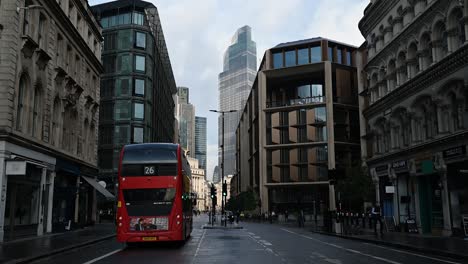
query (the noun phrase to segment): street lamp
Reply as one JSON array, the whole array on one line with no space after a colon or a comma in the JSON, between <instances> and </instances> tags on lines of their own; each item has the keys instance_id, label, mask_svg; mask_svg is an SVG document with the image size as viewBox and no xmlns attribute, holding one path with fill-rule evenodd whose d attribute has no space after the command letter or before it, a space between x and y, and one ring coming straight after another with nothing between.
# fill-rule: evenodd
<instances>
[{"instance_id":1,"label":"street lamp","mask_svg":"<svg viewBox=\"0 0 468 264\"><path fill-rule=\"evenodd\" d=\"M224 117L225 113L230 113L237 112L237 110L229 110L225 111L213 110L209 110L210 112L214 112L218 113L222 115L222 142L221 146L222 150L221 165L221 183L224 184ZM222 197L221 210L222 212L221 213L224 218L224 226L226 226L225 210L225 200L226 198L223 194Z\"/></svg>"},{"instance_id":2,"label":"street lamp","mask_svg":"<svg viewBox=\"0 0 468 264\"><path fill-rule=\"evenodd\" d=\"M40 5L28 5L30 6L21 7L17 7L16 11L18 12L16 13L19 13L21 9L25 9L26 10L36 8L40 9L44 9L44 7Z\"/></svg>"}]
</instances>

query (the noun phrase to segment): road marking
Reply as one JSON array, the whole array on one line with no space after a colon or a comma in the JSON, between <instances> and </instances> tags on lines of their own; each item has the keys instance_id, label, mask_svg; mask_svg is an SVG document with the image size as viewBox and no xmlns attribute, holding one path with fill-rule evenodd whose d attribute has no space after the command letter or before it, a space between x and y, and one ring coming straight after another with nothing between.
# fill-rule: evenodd
<instances>
[{"instance_id":1,"label":"road marking","mask_svg":"<svg viewBox=\"0 0 468 264\"><path fill-rule=\"evenodd\" d=\"M303 235L299 235L298 233L299 236L312 240L316 241L323 244L331 246L337 248L342 249L351 253L357 254L380 260L388 263L395 264L402 264L402 263L379 257L372 255L360 252L360 251L350 249L334 244L326 242L323 241L309 236ZM286 229L282 229L282 230L287 231L291 233L293 233Z\"/></svg>"},{"instance_id":2,"label":"road marking","mask_svg":"<svg viewBox=\"0 0 468 264\"><path fill-rule=\"evenodd\" d=\"M194 263L195 259L197 256L200 250L201 244L204 238L206 233L206 228L203 232L203 233L199 241L194 257L192 263Z\"/></svg>"},{"instance_id":3,"label":"road marking","mask_svg":"<svg viewBox=\"0 0 468 264\"><path fill-rule=\"evenodd\" d=\"M97 258L96 258L84 263L85 264L89 264L94 263L105 258L110 256L123 250L124 249L117 249L119 250L115 250L111 252Z\"/></svg>"},{"instance_id":4,"label":"road marking","mask_svg":"<svg viewBox=\"0 0 468 264\"><path fill-rule=\"evenodd\" d=\"M286 229L282 228L282 230L293 234L298 234L294 232Z\"/></svg>"},{"instance_id":5,"label":"road marking","mask_svg":"<svg viewBox=\"0 0 468 264\"><path fill-rule=\"evenodd\" d=\"M390 248L377 245L369 243L363 243L365 244L384 249L397 252L406 254L411 255L417 256L423 258L425 258L442 262L453 264L461 264L460 262L456 262L440 259L423 255L409 252L395 249Z\"/></svg>"}]
</instances>

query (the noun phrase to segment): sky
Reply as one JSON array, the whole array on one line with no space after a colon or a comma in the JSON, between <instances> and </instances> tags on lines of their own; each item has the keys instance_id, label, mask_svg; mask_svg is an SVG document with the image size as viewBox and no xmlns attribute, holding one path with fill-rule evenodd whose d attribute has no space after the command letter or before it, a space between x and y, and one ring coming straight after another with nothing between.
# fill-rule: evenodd
<instances>
[{"instance_id":1,"label":"sky","mask_svg":"<svg viewBox=\"0 0 468 264\"><path fill-rule=\"evenodd\" d=\"M196 115L207 117L207 179L210 180L217 162L218 149L217 114L208 111L212 109L218 109L218 74L222 71L223 55L237 29L248 24L252 29L252 36L257 45L257 60L260 62L265 50L273 47L280 43L316 37L323 37L358 46L362 44L364 40L358 29L358 23L369 0L189 0L147 0L155 5L158 9L165 38L177 86L185 86L190 88L190 101L195 107ZM111 1L101 0L89 0L90 6Z\"/></svg>"}]
</instances>

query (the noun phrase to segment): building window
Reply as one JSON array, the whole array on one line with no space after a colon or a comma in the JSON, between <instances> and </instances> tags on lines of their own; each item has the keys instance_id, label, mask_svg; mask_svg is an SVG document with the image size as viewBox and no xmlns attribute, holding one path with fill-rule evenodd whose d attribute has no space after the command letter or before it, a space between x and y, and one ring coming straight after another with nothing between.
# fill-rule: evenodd
<instances>
[{"instance_id":1,"label":"building window","mask_svg":"<svg viewBox=\"0 0 468 264\"><path fill-rule=\"evenodd\" d=\"M134 87L135 87L134 91L134 95L140 96L144 96L145 94L145 80L143 79L135 79L135 82Z\"/></svg>"},{"instance_id":2,"label":"building window","mask_svg":"<svg viewBox=\"0 0 468 264\"><path fill-rule=\"evenodd\" d=\"M350 66L352 65L352 58L351 53L352 52L348 51L346 53L346 59L347 57L346 63L349 67Z\"/></svg>"},{"instance_id":3,"label":"building window","mask_svg":"<svg viewBox=\"0 0 468 264\"><path fill-rule=\"evenodd\" d=\"M134 103L134 118L137 119L144 119L144 104L142 103Z\"/></svg>"},{"instance_id":4,"label":"building window","mask_svg":"<svg viewBox=\"0 0 468 264\"><path fill-rule=\"evenodd\" d=\"M337 63L342 64L342 51L339 47L337 50Z\"/></svg>"},{"instance_id":5,"label":"building window","mask_svg":"<svg viewBox=\"0 0 468 264\"><path fill-rule=\"evenodd\" d=\"M321 47L319 46L315 47L312 47L311 50L311 62L313 63L317 62L321 62L322 60Z\"/></svg>"},{"instance_id":6,"label":"building window","mask_svg":"<svg viewBox=\"0 0 468 264\"><path fill-rule=\"evenodd\" d=\"M135 55L135 70L138 71L144 72L145 70L145 56L139 55Z\"/></svg>"},{"instance_id":7,"label":"building window","mask_svg":"<svg viewBox=\"0 0 468 264\"><path fill-rule=\"evenodd\" d=\"M116 43L117 36L117 32L112 32L114 33L111 33L104 35L104 50L108 51L109 50L113 50L117 48Z\"/></svg>"},{"instance_id":8,"label":"building window","mask_svg":"<svg viewBox=\"0 0 468 264\"><path fill-rule=\"evenodd\" d=\"M116 80L115 91L115 96L126 96L130 95L130 90L131 92L130 85L130 79L127 77L123 78L119 78Z\"/></svg>"},{"instance_id":9,"label":"building window","mask_svg":"<svg viewBox=\"0 0 468 264\"><path fill-rule=\"evenodd\" d=\"M114 119L117 120L130 120L131 115L131 111L130 106L131 106L130 101L124 100L119 100L115 102L114 111Z\"/></svg>"},{"instance_id":10,"label":"building window","mask_svg":"<svg viewBox=\"0 0 468 264\"><path fill-rule=\"evenodd\" d=\"M46 24L46 17L41 13L39 17L38 36L38 41L39 47L40 47L45 50L46 48L46 43L45 39L46 35L46 28L45 30Z\"/></svg>"},{"instance_id":11,"label":"building window","mask_svg":"<svg viewBox=\"0 0 468 264\"><path fill-rule=\"evenodd\" d=\"M98 144L103 145L113 144L112 143L113 137L113 133L112 133L114 129L113 126L102 126L101 125L99 133L100 135L99 141L101 142Z\"/></svg>"},{"instance_id":12,"label":"building window","mask_svg":"<svg viewBox=\"0 0 468 264\"><path fill-rule=\"evenodd\" d=\"M41 123L40 116L41 114L40 107L42 103L40 87L36 87L35 89L33 101L33 110L32 129L32 135L33 137L38 136L40 137L40 130L41 126L40 123ZM38 130L39 130L39 131L35 131Z\"/></svg>"},{"instance_id":13,"label":"building window","mask_svg":"<svg viewBox=\"0 0 468 264\"><path fill-rule=\"evenodd\" d=\"M291 50L293 51L286 51L285 54L285 67L295 66L296 64L296 54L295 50Z\"/></svg>"},{"instance_id":14,"label":"building window","mask_svg":"<svg viewBox=\"0 0 468 264\"><path fill-rule=\"evenodd\" d=\"M326 122L326 108L324 107L317 107L319 108L315 108L315 122L318 123Z\"/></svg>"},{"instance_id":15,"label":"building window","mask_svg":"<svg viewBox=\"0 0 468 264\"><path fill-rule=\"evenodd\" d=\"M277 53L274 53L273 56L273 64L275 69L280 68L284 67L283 66L283 53L281 52Z\"/></svg>"},{"instance_id":16,"label":"building window","mask_svg":"<svg viewBox=\"0 0 468 264\"><path fill-rule=\"evenodd\" d=\"M119 54L117 58L117 72L122 73L128 73L132 71L132 67L131 63L130 54Z\"/></svg>"},{"instance_id":17,"label":"building window","mask_svg":"<svg viewBox=\"0 0 468 264\"><path fill-rule=\"evenodd\" d=\"M133 24L142 25L144 25L144 15L142 13L134 12L133 15Z\"/></svg>"},{"instance_id":18,"label":"building window","mask_svg":"<svg viewBox=\"0 0 468 264\"><path fill-rule=\"evenodd\" d=\"M28 78L24 74L20 79L18 95L18 103L16 121L17 130L25 132L23 130L24 122L27 118L25 114L25 106L24 104L26 100L28 91L28 83L27 85Z\"/></svg>"},{"instance_id":19,"label":"building window","mask_svg":"<svg viewBox=\"0 0 468 264\"><path fill-rule=\"evenodd\" d=\"M143 127L133 127L133 143L143 143L144 135L144 131Z\"/></svg>"},{"instance_id":20,"label":"building window","mask_svg":"<svg viewBox=\"0 0 468 264\"><path fill-rule=\"evenodd\" d=\"M146 34L142 32L135 32L135 46L136 48L140 48L145 49L146 47Z\"/></svg>"},{"instance_id":21,"label":"building window","mask_svg":"<svg viewBox=\"0 0 468 264\"><path fill-rule=\"evenodd\" d=\"M114 131L114 144L126 144L130 143L130 126L126 125L116 125Z\"/></svg>"},{"instance_id":22,"label":"building window","mask_svg":"<svg viewBox=\"0 0 468 264\"><path fill-rule=\"evenodd\" d=\"M298 65L308 64L309 62L309 49L307 48L303 48L305 49L299 49L298 52Z\"/></svg>"},{"instance_id":23,"label":"building window","mask_svg":"<svg viewBox=\"0 0 468 264\"><path fill-rule=\"evenodd\" d=\"M333 47L328 47L328 60L332 62L333 62Z\"/></svg>"}]
</instances>

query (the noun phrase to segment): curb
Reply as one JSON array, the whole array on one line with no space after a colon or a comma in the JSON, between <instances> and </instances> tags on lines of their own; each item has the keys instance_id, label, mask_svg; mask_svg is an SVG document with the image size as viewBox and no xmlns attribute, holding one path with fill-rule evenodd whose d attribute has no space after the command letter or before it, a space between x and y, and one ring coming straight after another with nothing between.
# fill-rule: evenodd
<instances>
[{"instance_id":1,"label":"curb","mask_svg":"<svg viewBox=\"0 0 468 264\"><path fill-rule=\"evenodd\" d=\"M204 225L203 224L202 229L218 229L222 230L239 229L243 229L243 227L241 226L228 227L218 226Z\"/></svg>"},{"instance_id":2,"label":"curb","mask_svg":"<svg viewBox=\"0 0 468 264\"><path fill-rule=\"evenodd\" d=\"M417 247L404 244L381 241L369 239L350 236L343 235L339 235L325 232L309 230L310 232L318 234L336 237L352 240L364 242L396 248L401 249L419 252L420 253L431 254L440 256L447 257L459 260L468 260L468 256L466 255L457 254L452 252Z\"/></svg>"},{"instance_id":3,"label":"curb","mask_svg":"<svg viewBox=\"0 0 468 264\"><path fill-rule=\"evenodd\" d=\"M20 264L27 263L55 255L69 251L79 248L94 244L99 242L113 238L117 235L114 234L112 235L105 236L97 239L91 240L78 244L58 249L39 255L32 256L18 259L14 259L7 262L5 263L10 264Z\"/></svg>"}]
</instances>

